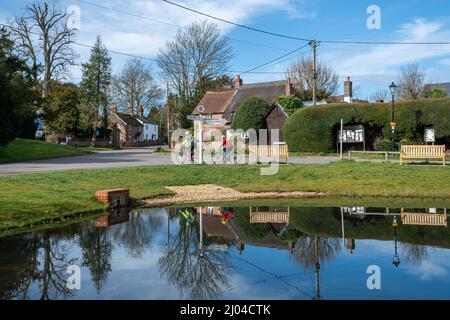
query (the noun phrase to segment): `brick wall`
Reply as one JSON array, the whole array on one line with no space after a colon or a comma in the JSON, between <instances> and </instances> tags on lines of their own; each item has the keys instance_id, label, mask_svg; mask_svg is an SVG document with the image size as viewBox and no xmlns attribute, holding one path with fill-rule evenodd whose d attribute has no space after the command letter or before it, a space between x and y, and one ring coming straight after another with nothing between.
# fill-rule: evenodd
<instances>
[{"instance_id":1,"label":"brick wall","mask_svg":"<svg viewBox=\"0 0 450 320\"><path fill-rule=\"evenodd\" d=\"M102 190L96 191L95 195L98 200L104 204L108 205L113 208L123 207L128 206L129 202L129 189L113 189L109 190Z\"/></svg>"}]
</instances>

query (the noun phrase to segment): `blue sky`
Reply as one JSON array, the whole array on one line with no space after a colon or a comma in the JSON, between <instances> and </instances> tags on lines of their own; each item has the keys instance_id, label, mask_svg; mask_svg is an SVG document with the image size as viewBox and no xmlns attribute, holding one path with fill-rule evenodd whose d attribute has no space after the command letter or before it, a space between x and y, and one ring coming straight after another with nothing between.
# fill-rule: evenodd
<instances>
[{"instance_id":1,"label":"blue sky","mask_svg":"<svg viewBox=\"0 0 450 320\"><path fill-rule=\"evenodd\" d=\"M450 3L446 0L405 0L397 1L375 0L368 1L358 0L333 1L329 0L224 0L215 1L196 0L173 0L181 4L228 20L258 28L303 38L315 38L319 40L409 41L450 41ZM147 57L154 58L159 48L174 37L178 27L206 18L157 0L112 0L106 1L84 0L130 13L147 17L153 21L129 16L121 13L103 9L75 0L59 0L60 6L77 5L81 10L81 27L77 37L78 42L91 45L99 33L109 49ZM427 82L441 82L450 81L450 46L350 45L321 43L318 48L319 59L333 66L343 81L346 76L352 77L359 98L368 98L376 89L385 89L391 81L396 79L399 67L403 64L418 63L427 71ZM231 70L247 70L284 54L302 45L302 42L270 36L220 23L220 29L229 37L235 56L231 64ZM286 68L302 54L310 54L307 48L287 58L259 70L268 74L247 74L242 76L245 83L283 79ZM0 2L0 21L4 22L13 15L18 14L31 0L10 0ZM366 23L369 16L366 11L369 5L378 5L381 10L381 30L368 30ZM127 58L112 53L114 73L120 71ZM80 69L74 66L68 80L79 81ZM89 49L76 47L82 62L88 58ZM155 63L149 62L157 75L159 71ZM342 93L342 86L337 93Z\"/></svg>"}]
</instances>

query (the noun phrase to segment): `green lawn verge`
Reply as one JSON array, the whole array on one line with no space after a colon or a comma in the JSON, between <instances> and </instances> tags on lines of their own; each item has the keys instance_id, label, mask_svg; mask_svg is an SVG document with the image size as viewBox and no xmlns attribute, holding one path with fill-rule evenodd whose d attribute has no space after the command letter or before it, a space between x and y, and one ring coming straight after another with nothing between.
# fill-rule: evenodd
<instances>
[{"instance_id":1,"label":"green lawn verge","mask_svg":"<svg viewBox=\"0 0 450 320\"><path fill-rule=\"evenodd\" d=\"M450 168L441 166L401 166L397 164L344 161L327 164L293 165L281 165L278 174L271 176L260 176L261 166L251 165L187 165L181 166L169 165L136 167L115 169L75 170L59 172L14 175L0 177L0 229L25 226L44 220L82 212L104 209L103 205L96 201L94 194L96 190L112 188L129 188L133 199L147 198L172 193L164 186L182 185L215 184L234 188L242 192L283 191L315 191L324 192L334 197L377 197L381 199L402 200L406 198L415 198L415 202L437 199L444 201L450 198Z\"/></svg>"},{"instance_id":2,"label":"green lawn verge","mask_svg":"<svg viewBox=\"0 0 450 320\"><path fill-rule=\"evenodd\" d=\"M16 161L37 159L59 157L80 155L88 153L91 151L79 149L69 146L49 143L42 141L23 139L15 139L5 146L0 146L0 162Z\"/></svg>"}]
</instances>

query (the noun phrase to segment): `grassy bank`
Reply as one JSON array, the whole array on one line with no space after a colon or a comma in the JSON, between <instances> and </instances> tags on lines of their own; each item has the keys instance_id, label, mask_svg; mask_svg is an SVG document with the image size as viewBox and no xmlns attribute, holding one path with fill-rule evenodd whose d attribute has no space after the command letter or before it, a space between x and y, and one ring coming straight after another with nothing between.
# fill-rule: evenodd
<instances>
[{"instance_id":1,"label":"grassy bank","mask_svg":"<svg viewBox=\"0 0 450 320\"><path fill-rule=\"evenodd\" d=\"M85 170L32 174L26 174L0 177L0 229L29 225L43 220L56 218L64 215L105 208L94 198L95 191L100 189L124 187L130 189L132 199L138 199L171 194L164 186L200 184L215 184L236 189L243 192L256 191L312 191L325 192L334 197L366 197L401 198L417 197L431 200L435 198L450 198L450 167L434 166L406 166L402 167L397 164L379 163L358 163L346 161L322 165L281 165L278 174L271 176L260 176L260 166L232 165L221 165L153 166L113 169Z\"/></svg>"},{"instance_id":2,"label":"grassy bank","mask_svg":"<svg viewBox=\"0 0 450 320\"><path fill-rule=\"evenodd\" d=\"M90 150L83 150L68 146L48 143L42 141L22 139L16 139L5 146L0 146L0 162L14 161L29 160L47 158L70 156L80 155L90 153Z\"/></svg>"}]
</instances>

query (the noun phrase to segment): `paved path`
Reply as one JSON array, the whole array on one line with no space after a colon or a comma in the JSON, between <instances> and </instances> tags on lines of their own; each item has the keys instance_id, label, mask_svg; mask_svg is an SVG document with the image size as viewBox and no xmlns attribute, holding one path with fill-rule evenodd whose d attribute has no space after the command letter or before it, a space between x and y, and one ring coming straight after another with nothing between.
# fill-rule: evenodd
<instances>
[{"instance_id":1,"label":"paved path","mask_svg":"<svg viewBox=\"0 0 450 320\"><path fill-rule=\"evenodd\" d=\"M68 157L20 162L0 164L0 175L19 173L41 172L74 169L91 169L102 168L125 167L148 165L166 164L170 163L170 155L158 154L152 154L154 147L149 147L145 148L141 148L117 150L105 151L101 151L91 154L79 156Z\"/></svg>"},{"instance_id":2,"label":"paved path","mask_svg":"<svg viewBox=\"0 0 450 320\"><path fill-rule=\"evenodd\" d=\"M40 160L11 163L4 164L0 164L0 175L5 175L9 174L22 173L43 172L76 169L118 168L123 167L128 167L150 165L172 164L169 154L154 154L155 147L148 147L144 148L140 148L106 151L101 151L91 154L79 156ZM339 158L335 156L311 156L307 157L290 157L289 162L295 164L323 164L338 160Z\"/></svg>"}]
</instances>

